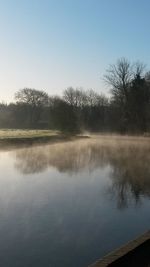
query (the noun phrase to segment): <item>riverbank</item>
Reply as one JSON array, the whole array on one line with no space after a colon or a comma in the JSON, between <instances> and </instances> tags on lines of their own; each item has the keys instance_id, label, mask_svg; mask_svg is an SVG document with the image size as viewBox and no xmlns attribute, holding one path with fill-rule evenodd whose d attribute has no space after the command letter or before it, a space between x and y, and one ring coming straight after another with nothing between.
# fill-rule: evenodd
<instances>
[{"instance_id":1,"label":"riverbank","mask_svg":"<svg viewBox=\"0 0 150 267\"><path fill-rule=\"evenodd\" d=\"M71 141L79 139L91 138L93 140L101 140L101 142L109 144L109 143L128 142L134 141L139 143L140 141L144 142L150 139L150 137L149 136L139 135L123 135L112 133L93 133L85 132L82 134L75 135L71 134L65 134L59 131L49 130L33 130L25 129L27 130L13 129L1 129L0 132L0 148L19 145L20 146L26 146L34 144L54 143L56 142Z\"/></svg>"},{"instance_id":2,"label":"riverbank","mask_svg":"<svg viewBox=\"0 0 150 267\"><path fill-rule=\"evenodd\" d=\"M0 130L0 148L3 147L9 146L24 145L41 144L49 142L53 142L66 141L75 140L79 138L88 138L88 136L80 135L64 134L58 131L48 130L26 130L14 129L16 130L10 129L2 129L4 130Z\"/></svg>"},{"instance_id":3,"label":"riverbank","mask_svg":"<svg viewBox=\"0 0 150 267\"><path fill-rule=\"evenodd\" d=\"M126 245L115 251L107 255L102 259L89 266L90 267L105 267L109 266L116 267L125 267L129 266L136 267L140 266L141 267L146 267L150 266L150 231L149 231L144 234L126 244Z\"/></svg>"}]
</instances>

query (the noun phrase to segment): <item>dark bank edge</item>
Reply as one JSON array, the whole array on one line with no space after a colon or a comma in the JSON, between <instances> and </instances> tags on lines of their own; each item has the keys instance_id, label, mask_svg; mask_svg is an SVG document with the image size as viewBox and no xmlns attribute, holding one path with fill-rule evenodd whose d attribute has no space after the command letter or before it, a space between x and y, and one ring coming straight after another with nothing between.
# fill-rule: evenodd
<instances>
[{"instance_id":1,"label":"dark bank edge","mask_svg":"<svg viewBox=\"0 0 150 267\"><path fill-rule=\"evenodd\" d=\"M96 261L96 262L88 266L89 267L106 267L111 265L112 264L113 264L125 256L129 253L133 251L137 248L144 244L148 241L150 241L150 230L145 233L137 238L131 241L125 245L116 250L111 253L108 254L101 259Z\"/></svg>"},{"instance_id":2,"label":"dark bank edge","mask_svg":"<svg viewBox=\"0 0 150 267\"><path fill-rule=\"evenodd\" d=\"M42 144L47 143L51 143L67 141L71 141L84 138L89 138L89 136L75 135L63 135L64 134L60 135L44 136L22 137L12 137L4 138L0 139L0 148L6 147L7 146L24 145Z\"/></svg>"}]
</instances>

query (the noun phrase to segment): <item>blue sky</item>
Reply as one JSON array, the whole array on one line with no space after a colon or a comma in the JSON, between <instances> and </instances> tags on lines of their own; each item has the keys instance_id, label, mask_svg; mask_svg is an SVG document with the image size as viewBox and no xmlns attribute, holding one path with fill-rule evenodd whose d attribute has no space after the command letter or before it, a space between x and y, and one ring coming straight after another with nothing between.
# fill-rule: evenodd
<instances>
[{"instance_id":1,"label":"blue sky","mask_svg":"<svg viewBox=\"0 0 150 267\"><path fill-rule=\"evenodd\" d=\"M50 94L61 94L64 89L69 86L77 87L92 88L99 92L108 93L108 88L106 88L102 80L104 74L106 69L110 63L115 63L117 59L124 56L133 61L139 60L146 63L149 68L150 54L150 14L150 0L139 0L0 0L0 100L9 101L13 100L14 93L21 88L27 87L46 90Z\"/></svg>"}]
</instances>

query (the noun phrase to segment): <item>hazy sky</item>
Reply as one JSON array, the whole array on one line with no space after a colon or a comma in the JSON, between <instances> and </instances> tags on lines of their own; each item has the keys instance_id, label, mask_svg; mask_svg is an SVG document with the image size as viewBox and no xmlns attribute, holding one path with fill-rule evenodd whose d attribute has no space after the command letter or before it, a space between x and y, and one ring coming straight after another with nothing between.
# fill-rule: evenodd
<instances>
[{"instance_id":1,"label":"hazy sky","mask_svg":"<svg viewBox=\"0 0 150 267\"><path fill-rule=\"evenodd\" d=\"M66 87L71 86L75 87L80 86L86 88L93 88L100 92L107 93L107 89L102 82L102 77L106 69L110 63L114 63L120 57L124 56L128 58L132 61L139 60L143 61L149 65L150 57L150 0L0 0L0 101L11 101L15 91L21 88L28 87L45 90L50 94L60 94Z\"/></svg>"}]
</instances>

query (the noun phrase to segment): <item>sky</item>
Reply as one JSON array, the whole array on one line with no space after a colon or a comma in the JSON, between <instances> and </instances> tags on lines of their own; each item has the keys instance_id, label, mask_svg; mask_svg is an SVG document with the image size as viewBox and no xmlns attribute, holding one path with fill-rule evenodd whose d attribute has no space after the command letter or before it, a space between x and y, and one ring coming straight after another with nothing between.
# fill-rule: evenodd
<instances>
[{"instance_id":1,"label":"sky","mask_svg":"<svg viewBox=\"0 0 150 267\"><path fill-rule=\"evenodd\" d=\"M147 69L150 65L150 14L150 0L0 0L0 101L9 102L14 100L14 93L20 89L27 87L45 91L51 95L62 94L63 90L70 86L75 87L82 87L86 89L92 88L100 93L108 94L109 90L103 82L103 76L109 65L115 63L118 58L125 57L132 62L139 60L147 64Z\"/></svg>"}]
</instances>

